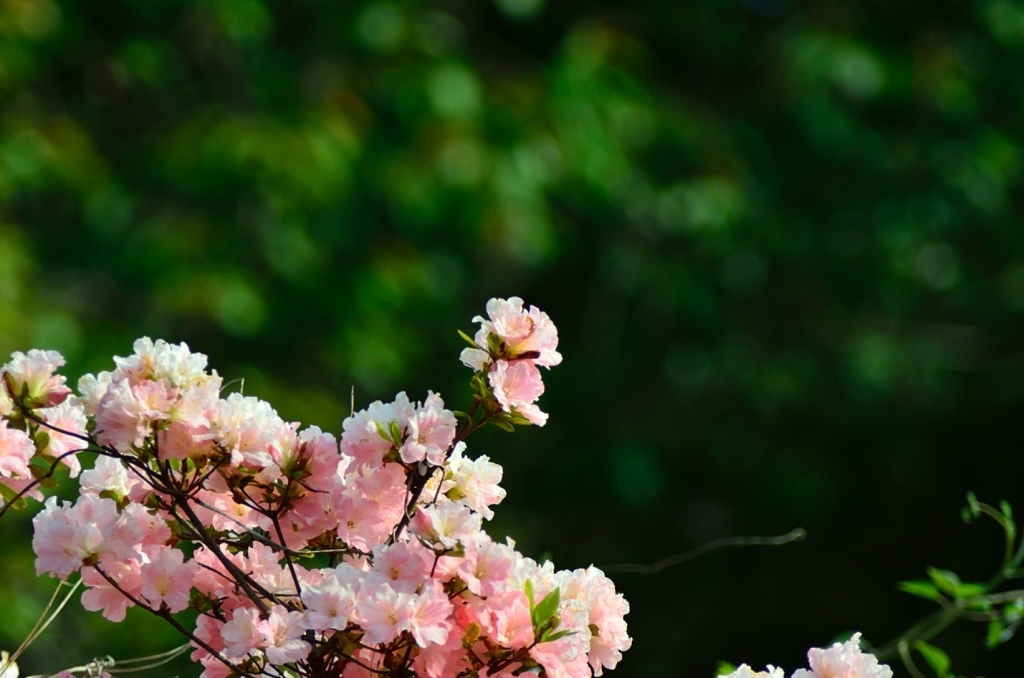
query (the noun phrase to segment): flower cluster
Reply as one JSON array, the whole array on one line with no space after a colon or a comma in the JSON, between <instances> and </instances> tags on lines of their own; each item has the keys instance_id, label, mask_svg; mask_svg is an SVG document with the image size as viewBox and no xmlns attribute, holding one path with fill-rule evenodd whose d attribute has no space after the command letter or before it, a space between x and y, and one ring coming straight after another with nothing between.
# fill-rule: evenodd
<instances>
[{"instance_id":1,"label":"flower cluster","mask_svg":"<svg viewBox=\"0 0 1024 678\"><path fill-rule=\"evenodd\" d=\"M15 354L3 372L0 430L0 481L14 494L32 488L34 458L41 457L51 474L57 459L77 473L73 451L87 447L100 454L93 468L82 473L75 503L49 498L33 521L37 573L63 578L82 573L83 606L117 622L135 605L173 622L190 637L205 677L272 675L368 677L372 674L437 678L514 675L532 670L551 678L582 678L614 668L631 643L624 619L629 606L598 568L560 571L521 555L512 541L494 542L482 527L504 495L501 467L485 456L469 458L464 438L485 423L542 423L547 417L532 403L543 390L538 367L558 364L557 333L546 315L515 300L490 300L477 340L484 355L462 357L486 377L489 389L475 388L475 403L462 424L436 392L416 403L400 392L391 403L376 402L345 420L340 440L318 429L284 421L267 402L237 393L222 395L220 376L206 370L206 358L184 345L138 339L132 356L116 359L113 371L82 377L76 398L53 373L63 362L56 353ZM173 616L190 608L199 613L194 629L184 628Z\"/></svg>"},{"instance_id":2,"label":"flower cluster","mask_svg":"<svg viewBox=\"0 0 1024 678\"><path fill-rule=\"evenodd\" d=\"M886 665L880 664L875 656L860 649L860 633L856 633L845 643L836 643L828 649L811 648L808 653L809 669L799 669L792 674L792 678L892 678L894 672ZM745 664L723 678L784 678L783 670L769 665L766 671L756 672Z\"/></svg>"},{"instance_id":3,"label":"flower cluster","mask_svg":"<svg viewBox=\"0 0 1024 678\"><path fill-rule=\"evenodd\" d=\"M509 415L518 423L545 424L548 417L535 403L545 390L539 367L549 368L559 364L562 358L556 350L558 342L557 330L547 314L532 306L525 311L522 298L512 297L508 299L492 299L486 304L487 319L477 315L472 321L482 324L471 342L471 347L463 350L461 359L464 364L486 377L486 383L480 382L481 391L491 394L503 411Z\"/></svg>"},{"instance_id":4,"label":"flower cluster","mask_svg":"<svg viewBox=\"0 0 1024 678\"><path fill-rule=\"evenodd\" d=\"M53 486L48 475L43 483L36 482L55 464L64 465L75 478L81 470L76 454L84 448L81 438L85 435L87 421L82 405L67 386L65 378L55 373L65 362L56 351L30 350L27 354L20 352L13 353L9 362L0 368L0 497L5 503L25 495L41 501L40 484Z\"/></svg>"}]
</instances>

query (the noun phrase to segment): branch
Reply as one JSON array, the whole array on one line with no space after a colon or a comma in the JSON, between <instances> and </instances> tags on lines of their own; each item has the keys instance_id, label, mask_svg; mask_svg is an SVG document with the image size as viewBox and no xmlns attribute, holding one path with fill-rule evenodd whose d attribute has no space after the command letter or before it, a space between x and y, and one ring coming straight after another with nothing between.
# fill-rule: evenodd
<instances>
[{"instance_id":1,"label":"branch","mask_svg":"<svg viewBox=\"0 0 1024 678\"><path fill-rule=\"evenodd\" d=\"M126 591L99 566L95 564L92 568L112 586L137 606L156 616L164 619L173 627L188 638L194 643L209 653L233 672L249 678L255 678L250 674L225 658L208 644L189 631L176 620L166 608L155 610L146 604L142 600Z\"/></svg>"},{"instance_id":2,"label":"branch","mask_svg":"<svg viewBox=\"0 0 1024 678\"><path fill-rule=\"evenodd\" d=\"M730 537L714 540L685 552L668 557L649 565L630 563L613 564L600 567L604 572L609 573L615 572L622 573L655 574L667 568L684 562L721 548L752 546L778 546L801 541L807 538L807 532L802 528L797 528L788 533L777 537Z\"/></svg>"},{"instance_id":3,"label":"branch","mask_svg":"<svg viewBox=\"0 0 1024 678\"><path fill-rule=\"evenodd\" d=\"M36 487L45 479L52 477L60 463L67 457L82 452L89 451L89 448L81 448L83 449L72 450L61 455L54 460L49 469L45 474L35 479L19 492L8 502L0 509L0 518L2 518L11 507L20 499Z\"/></svg>"}]
</instances>

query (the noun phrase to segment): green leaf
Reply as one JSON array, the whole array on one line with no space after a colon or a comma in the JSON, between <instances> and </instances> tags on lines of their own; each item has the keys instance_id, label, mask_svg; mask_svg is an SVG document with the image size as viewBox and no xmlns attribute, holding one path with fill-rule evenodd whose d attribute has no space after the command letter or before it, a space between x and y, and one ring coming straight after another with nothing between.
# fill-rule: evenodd
<instances>
[{"instance_id":1,"label":"green leaf","mask_svg":"<svg viewBox=\"0 0 1024 678\"><path fill-rule=\"evenodd\" d=\"M1000 500L1000 509L1003 514L1008 520L1012 520L1012 509L1009 503L1004 500Z\"/></svg>"},{"instance_id":2,"label":"green leaf","mask_svg":"<svg viewBox=\"0 0 1024 678\"><path fill-rule=\"evenodd\" d=\"M10 504L13 500L13 508L17 510L21 510L27 507L27 502L25 498L21 497L16 500L17 492L3 484L0 484L0 494L3 498L4 504Z\"/></svg>"},{"instance_id":3,"label":"green leaf","mask_svg":"<svg viewBox=\"0 0 1024 678\"><path fill-rule=\"evenodd\" d=\"M961 585L961 581L957 575L951 571L929 567L927 572L931 580L942 592L955 597L958 589Z\"/></svg>"},{"instance_id":4,"label":"green leaf","mask_svg":"<svg viewBox=\"0 0 1024 678\"><path fill-rule=\"evenodd\" d=\"M718 676L726 676L736 671L737 667L730 663L723 661L719 661L718 666L717 664L715 675Z\"/></svg>"},{"instance_id":5,"label":"green leaf","mask_svg":"<svg viewBox=\"0 0 1024 678\"><path fill-rule=\"evenodd\" d=\"M951 664L950 660L947 654L938 648L924 641L918 641L915 645L916 649L930 666L939 678L946 678Z\"/></svg>"},{"instance_id":6,"label":"green leaf","mask_svg":"<svg viewBox=\"0 0 1024 678\"><path fill-rule=\"evenodd\" d=\"M573 631L567 630L555 632L553 633L549 632L545 633L540 642L553 642L573 633Z\"/></svg>"},{"instance_id":7,"label":"green leaf","mask_svg":"<svg viewBox=\"0 0 1024 678\"><path fill-rule=\"evenodd\" d=\"M531 612L535 608L534 595L534 588L531 580L527 579L525 583L524 589L526 594ZM0 485L0 489L4 486Z\"/></svg>"},{"instance_id":8,"label":"green leaf","mask_svg":"<svg viewBox=\"0 0 1024 678\"><path fill-rule=\"evenodd\" d=\"M40 429L35 436L35 444L36 448L39 452L43 452L47 450L51 439L48 431Z\"/></svg>"},{"instance_id":9,"label":"green leaf","mask_svg":"<svg viewBox=\"0 0 1024 678\"><path fill-rule=\"evenodd\" d=\"M472 347L477 349L484 350L476 343L474 339L462 331L457 329L459 336L463 339Z\"/></svg>"},{"instance_id":10,"label":"green leaf","mask_svg":"<svg viewBox=\"0 0 1024 678\"><path fill-rule=\"evenodd\" d=\"M991 619L988 625L986 640L986 645L989 649L993 649L999 646L1002 642L1001 638L1005 630L1005 627L1000 619Z\"/></svg>"},{"instance_id":11,"label":"green leaf","mask_svg":"<svg viewBox=\"0 0 1024 678\"><path fill-rule=\"evenodd\" d=\"M512 433L515 431L513 424L508 421L504 419L496 418L492 418L487 422L498 427L507 432Z\"/></svg>"},{"instance_id":12,"label":"green leaf","mask_svg":"<svg viewBox=\"0 0 1024 678\"><path fill-rule=\"evenodd\" d=\"M557 586L535 606L531 611L534 628L538 629L545 624L548 620L556 615L560 602L560 590Z\"/></svg>"},{"instance_id":13,"label":"green leaf","mask_svg":"<svg viewBox=\"0 0 1024 678\"><path fill-rule=\"evenodd\" d=\"M956 596L959 598L968 598L982 595L988 592L988 587L982 583L961 583L956 590Z\"/></svg>"},{"instance_id":14,"label":"green leaf","mask_svg":"<svg viewBox=\"0 0 1024 678\"><path fill-rule=\"evenodd\" d=\"M404 436L402 430L396 421L392 421L390 424L391 441L392 440L396 446L401 444Z\"/></svg>"},{"instance_id":15,"label":"green leaf","mask_svg":"<svg viewBox=\"0 0 1024 678\"><path fill-rule=\"evenodd\" d=\"M925 580L910 580L897 583L899 590L915 596L935 601L939 599L939 592L935 585Z\"/></svg>"}]
</instances>

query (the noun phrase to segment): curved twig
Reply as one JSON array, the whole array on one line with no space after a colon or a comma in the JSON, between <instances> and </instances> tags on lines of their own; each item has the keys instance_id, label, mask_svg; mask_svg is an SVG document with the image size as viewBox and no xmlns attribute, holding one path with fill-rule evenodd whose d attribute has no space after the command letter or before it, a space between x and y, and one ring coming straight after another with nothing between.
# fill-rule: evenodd
<instances>
[{"instance_id":1,"label":"curved twig","mask_svg":"<svg viewBox=\"0 0 1024 678\"><path fill-rule=\"evenodd\" d=\"M775 537L730 537L717 539L685 552L662 559L650 565L631 563L618 563L600 567L605 573L619 573L656 574L667 568L687 561L712 551L730 547L759 546L778 546L801 541L807 538L807 532L802 528L796 528L788 533Z\"/></svg>"}]
</instances>

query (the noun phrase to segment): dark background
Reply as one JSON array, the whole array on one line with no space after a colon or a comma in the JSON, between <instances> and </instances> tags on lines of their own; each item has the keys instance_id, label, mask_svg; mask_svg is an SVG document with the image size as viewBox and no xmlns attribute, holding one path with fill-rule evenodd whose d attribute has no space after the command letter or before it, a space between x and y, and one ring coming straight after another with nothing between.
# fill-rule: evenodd
<instances>
[{"instance_id":1,"label":"dark background","mask_svg":"<svg viewBox=\"0 0 1024 678\"><path fill-rule=\"evenodd\" d=\"M107 368L140 334L187 342L227 379L245 378L245 392L268 398L285 417L337 431L354 384L358 407L406 389L414 399L440 389L450 407L465 408L469 373L457 361L462 330L490 296L518 295L547 311L559 326L564 364L550 372L541 406L552 414L546 428L480 432L469 449L504 464L507 496L489 530L562 567L655 560L719 537L809 531L804 544L716 553L652 576L614 575L633 608L628 620L635 643L614 676L712 676L717 660L800 667L805 649L858 629L879 646L932 609L894 588L931 565L954 569L968 580L986 579L998 569L1002 537L994 525L964 526L958 517L967 489L987 501L1019 502L1024 372L1024 235L1020 184L1024 122L1024 4L1019 2L714 0L617 2L521 0L422 2L307 0L0 0L0 351L55 347L68 357L70 375ZM175 635L139 612L118 626L84 613L75 601L22 660L22 673L53 672L103 654L127 658L174 647ZM0 644L12 650L28 632L53 584L33 579L26 512L2 521ZM989 652L981 625L963 623L937 638L958 675L1011 675L1020 669L1019 641ZM154 675L196 675L186 662Z\"/></svg>"}]
</instances>

